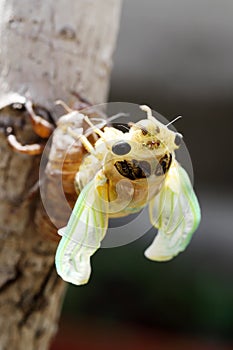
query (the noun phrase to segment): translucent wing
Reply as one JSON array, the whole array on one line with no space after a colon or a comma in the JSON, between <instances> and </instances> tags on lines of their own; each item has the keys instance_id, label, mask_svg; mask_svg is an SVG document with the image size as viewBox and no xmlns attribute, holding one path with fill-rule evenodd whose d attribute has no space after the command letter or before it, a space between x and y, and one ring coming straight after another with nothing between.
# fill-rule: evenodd
<instances>
[{"instance_id":1,"label":"translucent wing","mask_svg":"<svg viewBox=\"0 0 233 350\"><path fill-rule=\"evenodd\" d=\"M170 260L179 253L185 250L191 239L192 235L199 225L201 215L199 204L186 171L175 161L170 169L164 184L160 192L149 204L150 219L152 224L158 229L158 233L153 242L147 249L145 252L145 256L151 260L164 261Z\"/></svg>"},{"instance_id":2,"label":"translucent wing","mask_svg":"<svg viewBox=\"0 0 233 350\"><path fill-rule=\"evenodd\" d=\"M105 201L104 191L106 191L106 187L102 185L102 195L100 196L98 191L97 191L95 178L83 188L79 196L73 210L67 226L57 232L63 236L57 249L55 261L57 272L65 281L78 285L84 284L88 282L90 276L91 270L90 258L100 246L100 242L104 237L108 228L107 200Z\"/></svg>"}]
</instances>

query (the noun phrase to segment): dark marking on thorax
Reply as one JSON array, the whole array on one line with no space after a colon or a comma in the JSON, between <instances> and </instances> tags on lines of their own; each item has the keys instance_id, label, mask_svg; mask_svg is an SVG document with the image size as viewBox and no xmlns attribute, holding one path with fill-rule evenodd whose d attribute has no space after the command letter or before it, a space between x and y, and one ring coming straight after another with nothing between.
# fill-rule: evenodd
<instances>
[{"instance_id":1,"label":"dark marking on thorax","mask_svg":"<svg viewBox=\"0 0 233 350\"><path fill-rule=\"evenodd\" d=\"M127 179L133 180L145 178L150 176L151 174L151 168L150 164L146 161L138 161L134 159L131 161L125 160L121 161L117 161L114 165L119 173L123 176L129 178Z\"/></svg>"},{"instance_id":2,"label":"dark marking on thorax","mask_svg":"<svg viewBox=\"0 0 233 350\"><path fill-rule=\"evenodd\" d=\"M165 175L168 171L171 165L172 159L172 155L171 153L167 153L167 154L160 158L159 162L156 167L155 174L157 176Z\"/></svg>"}]
</instances>

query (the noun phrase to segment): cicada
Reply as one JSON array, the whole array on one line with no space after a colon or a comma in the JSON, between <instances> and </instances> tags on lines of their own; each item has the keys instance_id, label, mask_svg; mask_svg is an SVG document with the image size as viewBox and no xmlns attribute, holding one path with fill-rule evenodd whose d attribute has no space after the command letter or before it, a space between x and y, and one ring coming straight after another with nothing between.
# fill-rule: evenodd
<instances>
[{"instance_id":1,"label":"cicada","mask_svg":"<svg viewBox=\"0 0 233 350\"><path fill-rule=\"evenodd\" d=\"M93 131L99 136L98 140L92 145L84 135L78 135L69 130L71 134L81 140L88 153L82 162L75 178L75 186L79 195L67 225L57 232L62 236L57 249L55 261L58 274L65 280L76 285L81 285L88 282L91 272L91 257L99 247L107 232L109 218L115 218L139 212L143 208L148 205L151 224L159 230L153 242L145 251L145 256L151 260L160 261L168 261L184 250L187 246L200 221L200 210L198 202L188 175L176 159L175 152L179 147L182 139L182 135L170 129L153 117L151 109L146 106L140 106L147 114L147 118L134 123L129 123L129 128L126 133L113 127L106 127L102 130L88 121Z\"/></svg>"}]
</instances>

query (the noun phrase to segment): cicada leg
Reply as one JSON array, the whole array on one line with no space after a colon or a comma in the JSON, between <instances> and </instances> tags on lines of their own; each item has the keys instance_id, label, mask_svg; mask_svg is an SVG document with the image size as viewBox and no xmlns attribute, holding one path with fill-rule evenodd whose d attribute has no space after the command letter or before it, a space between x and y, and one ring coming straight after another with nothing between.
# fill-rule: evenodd
<instances>
[{"instance_id":1,"label":"cicada leg","mask_svg":"<svg viewBox=\"0 0 233 350\"><path fill-rule=\"evenodd\" d=\"M54 130L54 125L45 119L38 115L36 115L33 109L32 103L29 99L25 104L25 107L29 115L32 126L33 129L36 134L42 138L49 138L52 133Z\"/></svg>"},{"instance_id":2,"label":"cicada leg","mask_svg":"<svg viewBox=\"0 0 233 350\"><path fill-rule=\"evenodd\" d=\"M6 130L7 134L7 139L9 146L15 151L23 154L34 155L39 155L43 152L45 145L44 143L38 143L22 145L17 139L13 131L13 129L12 127L8 127Z\"/></svg>"},{"instance_id":3,"label":"cicada leg","mask_svg":"<svg viewBox=\"0 0 233 350\"><path fill-rule=\"evenodd\" d=\"M25 97L17 94L9 94L4 97L2 104L0 104L0 111L6 108L10 108L10 113L11 115L11 110L16 111L21 111L23 115L25 109L30 119L31 124L34 132L38 136L43 139L48 139L52 133L54 129L54 125L42 117L38 115L34 112L33 105L31 101L26 99ZM17 139L13 127L18 128L12 117L12 123L5 128L7 140L10 146L14 151L25 154L32 155L39 155L43 152L45 145L42 141L37 143L23 145ZM50 117L50 113L41 107L41 110L45 110L47 116ZM24 113L23 118L25 124L25 115Z\"/></svg>"},{"instance_id":4,"label":"cicada leg","mask_svg":"<svg viewBox=\"0 0 233 350\"><path fill-rule=\"evenodd\" d=\"M70 135L76 140L80 140L83 145L85 148L89 153L93 153L95 150L91 143L87 138L86 136L82 135L80 135L75 132L69 127L67 130Z\"/></svg>"}]
</instances>

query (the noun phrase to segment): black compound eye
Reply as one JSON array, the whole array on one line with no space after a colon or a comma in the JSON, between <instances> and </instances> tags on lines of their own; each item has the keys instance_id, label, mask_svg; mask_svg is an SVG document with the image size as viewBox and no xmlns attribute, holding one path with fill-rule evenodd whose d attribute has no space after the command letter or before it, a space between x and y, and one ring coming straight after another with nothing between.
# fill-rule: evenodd
<instances>
[{"instance_id":1,"label":"black compound eye","mask_svg":"<svg viewBox=\"0 0 233 350\"><path fill-rule=\"evenodd\" d=\"M120 141L116 143L112 146L112 152L117 155L125 155L129 153L131 149L131 148L130 144L124 141Z\"/></svg>"},{"instance_id":2,"label":"black compound eye","mask_svg":"<svg viewBox=\"0 0 233 350\"><path fill-rule=\"evenodd\" d=\"M175 140L174 141L177 146L179 146L181 144L182 138L183 138L181 134L177 133L175 137Z\"/></svg>"}]
</instances>

